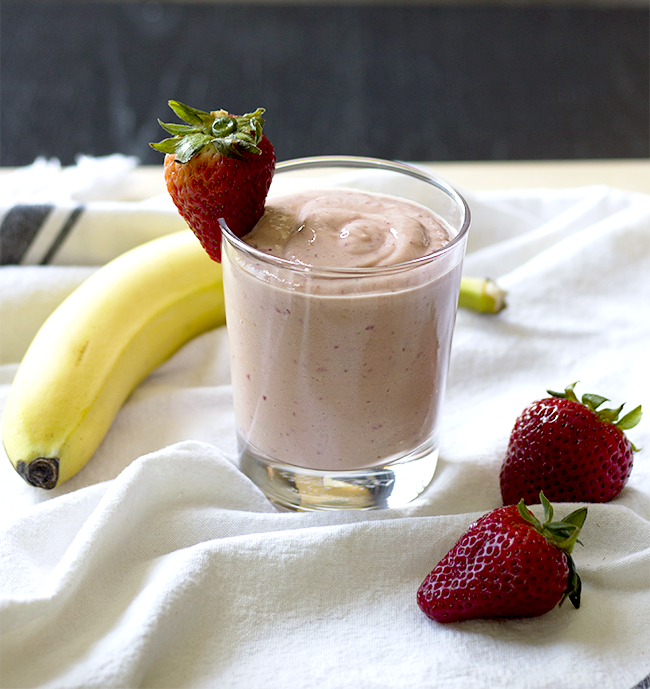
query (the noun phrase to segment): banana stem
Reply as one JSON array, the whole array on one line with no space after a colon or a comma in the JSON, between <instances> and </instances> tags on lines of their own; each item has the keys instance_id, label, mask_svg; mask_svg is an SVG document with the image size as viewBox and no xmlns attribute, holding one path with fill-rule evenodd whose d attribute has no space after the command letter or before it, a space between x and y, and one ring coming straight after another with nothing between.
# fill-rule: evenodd
<instances>
[{"instance_id":1,"label":"banana stem","mask_svg":"<svg viewBox=\"0 0 650 689\"><path fill-rule=\"evenodd\" d=\"M506 291L499 287L496 282L489 278L477 278L468 276L461 279L459 302L460 307L484 313L496 314L506 307Z\"/></svg>"}]
</instances>

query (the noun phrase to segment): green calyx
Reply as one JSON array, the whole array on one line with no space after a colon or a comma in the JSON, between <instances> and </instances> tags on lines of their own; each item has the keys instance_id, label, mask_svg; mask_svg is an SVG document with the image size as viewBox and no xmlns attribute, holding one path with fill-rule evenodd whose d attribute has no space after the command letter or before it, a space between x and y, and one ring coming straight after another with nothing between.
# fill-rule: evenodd
<instances>
[{"instance_id":1,"label":"green calyx","mask_svg":"<svg viewBox=\"0 0 650 689\"><path fill-rule=\"evenodd\" d=\"M175 155L178 162L185 163L207 146L211 146L221 155L232 158L243 158L243 153L248 152L260 155L262 152L258 145L263 136L264 108L258 108L255 112L240 116L232 116L223 110L207 112L196 109L171 99L168 103L176 115L187 124L164 123L158 120L162 128L173 136L158 143L150 143L151 147L163 153Z\"/></svg>"},{"instance_id":2,"label":"green calyx","mask_svg":"<svg viewBox=\"0 0 650 689\"><path fill-rule=\"evenodd\" d=\"M639 423L642 417L642 409L641 404L620 418L619 417L624 405L622 403L617 409L599 409L608 399L599 395L589 393L582 395L581 400L576 396L574 389L577 381L565 388L564 392L557 392L550 390L546 391L551 395L557 398L580 402L594 412L601 421L612 424L623 431L633 428ZM634 452L639 450L632 444Z\"/></svg>"},{"instance_id":3,"label":"green calyx","mask_svg":"<svg viewBox=\"0 0 650 689\"><path fill-rule=\"evenodd\" d=\"M580 508L569 514L562 521L553 521L553 507L544 494L540 491L540 501L544 509L544 522L542 523L526 506L523 499L518 503L517 508L521 517L553 545L566 554L569 571L569 575L566 589L560 601L560 606L568 598L576 609L580 607L581 581L574 564L571 554L575 543L580 543L578 536L587 516L587 507Z\"/></svg>"}]
</instances>

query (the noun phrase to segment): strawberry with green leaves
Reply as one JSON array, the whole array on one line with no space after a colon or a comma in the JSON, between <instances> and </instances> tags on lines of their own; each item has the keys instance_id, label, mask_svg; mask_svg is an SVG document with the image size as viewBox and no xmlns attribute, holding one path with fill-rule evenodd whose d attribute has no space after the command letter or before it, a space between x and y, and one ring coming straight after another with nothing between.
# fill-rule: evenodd
<instances>
[{"instance_id":1,"label":"strawberry with green leaves","mask_svg":"<svg viewBox=\"0 0 650 689\"><path fill-rule=\"evenodd\" d=\"M165 153L164 173L168 191L180 213L212 259L221 261L221 225L222 221L237 236L241 237L251 231L263 214L265 201L274 174L276 158L274 148L263 132L263 108L242 116L232 115L223 110L206 112L188 106L176 101L169 101L170 108L187 124L159 123L172 137L150 145L156 150Z\"/></svg>"},{"instance_id":2,"label":"strawberry with green leaves","mask_svg":"<svg viewBox=\"0 0 650 689\"><path fill-rule=\"evenodd\" d=\"M584 394L580 401L574 392L575 382L562 392L547 391L552 396L537 401L526 407L517 419L511 433L505 459L500 470L500 485L504 505L513 504L523 498L528 504L536 502L539 491L543 491L549 500L556 502L608 502L621 492L631 473L635 448L623 431L634 427L640 421L642 413L640 405L619 419L623 405L615 409L601 408L608 399L594 394Z\"/></svg>"},{"instance_id":3,"label":"strawberry with green leaves","mask_svg":"<svg viewBox=\"0 0 650 689\"><path fill-rule=\"evenodd\" d=\"M520 504L502 507L489 512L472 524L467 531L424 580L417 591L417 604L428 617L439 622L453 622L475 619L534 617L547 613L568 597L576 609L580 606L581 582L574 565L571 553L587 514L586 506L576 510L560 521L553 521L553 508L545 496L540 494L545 514L545 523L540 522L521 499Z\"/></svg>"}]
</instances>

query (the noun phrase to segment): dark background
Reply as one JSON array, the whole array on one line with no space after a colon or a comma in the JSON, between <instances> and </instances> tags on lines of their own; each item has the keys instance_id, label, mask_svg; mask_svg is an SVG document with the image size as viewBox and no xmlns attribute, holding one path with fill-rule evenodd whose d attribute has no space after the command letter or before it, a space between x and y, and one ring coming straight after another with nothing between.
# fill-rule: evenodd
<instances>
[{"instance_id":1,"label":"dark background","mask_svg":"<svg viewBox=\"0 0 650 689\"><path fill-rule=\"evenodd\" d=\"M222 108L238 114L266 107L267 133L275 145L279 160L307 155L348 154L421 161L629 158L649 157L649 11L645 7L610 9L595 6L349 5L287 5L159 3L43 2L4 0L0 6L1 58L0 165L29 165L37 156L56 157L64 164L73 164L76 154L101 155L120 153L138 156L143 164L159 164L162 158L147 143L165 137L156 120L177 121L166 102L173 98L206 110Z\"/></svg>"}]
</instances>

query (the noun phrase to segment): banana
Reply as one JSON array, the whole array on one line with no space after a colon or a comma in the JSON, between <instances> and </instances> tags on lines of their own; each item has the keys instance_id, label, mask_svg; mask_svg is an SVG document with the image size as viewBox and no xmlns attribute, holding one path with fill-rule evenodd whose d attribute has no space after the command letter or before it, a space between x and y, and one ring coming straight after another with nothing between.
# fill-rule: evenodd
<instances>
[{"instance_id":1,"label":"banana","mask_svg":"<svg viewBox=\"0 0 650 689\"><path fill-rule=\"evenodd\" d=\"M118 257L101 268L74 291L51 315L39 330L24 357L11 388L2 417L2 439L8 458L20 475L32 486L51 489L73 476L85 466L105 436L119 410L130 394L145 377L189 340L226 322L220 265L209 258L189 229L152 240Z\"/></svg>"}]
</instances>

